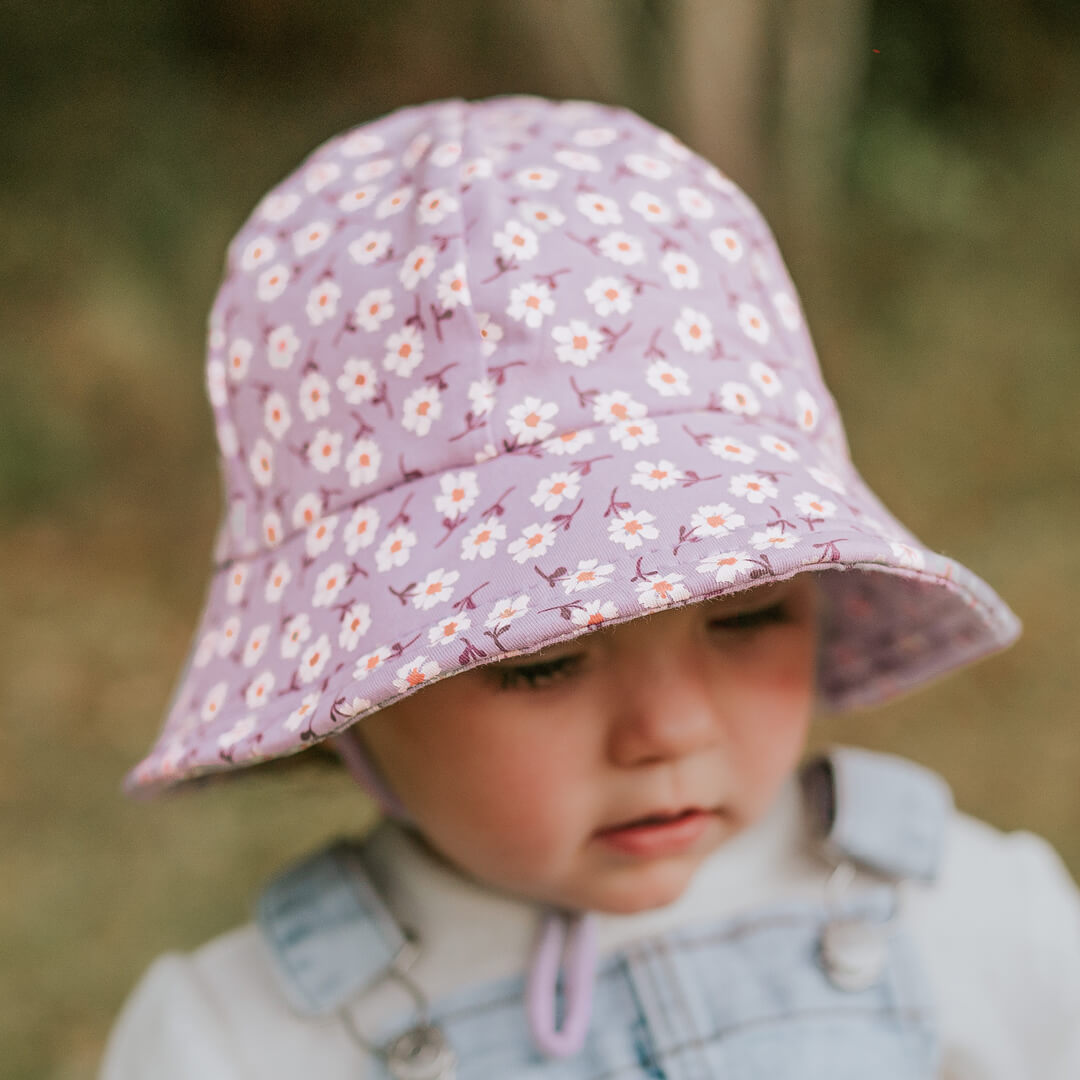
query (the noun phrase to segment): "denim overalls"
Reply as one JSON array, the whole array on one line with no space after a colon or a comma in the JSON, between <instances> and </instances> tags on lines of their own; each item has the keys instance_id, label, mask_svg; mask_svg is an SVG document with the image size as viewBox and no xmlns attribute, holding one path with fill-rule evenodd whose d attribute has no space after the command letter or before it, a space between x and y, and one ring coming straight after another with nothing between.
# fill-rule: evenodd
<instances>
[{"instance_id":1,"label":"denim overalls","mask_svg":"<svg viewBox=\"0 0 1080 1080\"><path fill-rule=\"evenodd\" d=\"M800 768L801 789L824 854L835 867L820 901L789 900L635 941L599 958L590 1031L580 1054L564 1059L544 1058L530 1038L523 1001L525 975L470 986L427 1004L407 976L408 956L424 943L411 941L376 894L364 870L362 845L341 841L277 877L259 899L256 919L286 997L299 1012L315 1018L340 1013L358 1043L356 1075L401 1080L638 1080L930 1080L939 1074L940 1043L926 977L901 918L901 889L906 878L930 883L936 877L952 801L948 786L935 773L899 757L843 747L814 759ZM360 1032L351 1018L351 1005L389 978L413 992L417 1002L379 1030ZM848 891L854 865L873 873L876 884Z\"/></svg>"}]
</instances>

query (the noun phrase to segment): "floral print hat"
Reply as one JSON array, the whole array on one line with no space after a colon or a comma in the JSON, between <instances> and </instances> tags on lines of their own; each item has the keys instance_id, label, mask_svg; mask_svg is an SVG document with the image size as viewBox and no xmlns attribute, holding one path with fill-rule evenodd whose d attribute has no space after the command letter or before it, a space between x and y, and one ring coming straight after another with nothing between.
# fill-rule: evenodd
<instances>
[{"instance_id":1,"label":"floral print hat","mask_svg":"<svg viewBox=\"0 0 1080 1080\"><path fill-rule=\"evenodd\" d=\"M836 710L881 701L1009 644L1020 631L1016 617L987 585L957 562L927 549L886 510L853 468L836 406L824 384L794 288L764 218L731 180L671 136L627 110L589 103L507 97L407 107L328 141L262 201L230 245L225 276L210 316L207 380L222 457L226 502L205 609L158 743L128 777L128 790L150 792L204 775L292 754L440 678L650 612L817 570L825 599L818 676L821 703Z\"/></svg>"}]
</instances>

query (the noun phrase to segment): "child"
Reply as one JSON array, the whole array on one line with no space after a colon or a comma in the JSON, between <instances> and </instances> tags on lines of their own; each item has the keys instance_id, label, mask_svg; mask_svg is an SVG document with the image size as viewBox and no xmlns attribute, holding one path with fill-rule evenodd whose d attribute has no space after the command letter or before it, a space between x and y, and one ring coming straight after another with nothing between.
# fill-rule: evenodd
<instances>
[{"instance_id":1,"label":"child","mask_svg":"<svg viewBox=\"0 0 1080 1080\"><path fill-rule=\"evenodd\" d=\"M886 511L852 467L837 408L823 384L795 292L764 220L736 185L669 135L621 108L517 97L406 108L330 141L265 198L235 240L210 322L208 376L228 499L205 616L159 743L129 779L137 793L284 756L327 739L388 815L365 843L338 842L278 876L260 895L253 924L153 965L116 1022L102 1078L626 1078L1078 1078L1080 1074L1080 898L1058 856L1031 833L1004 834L953 810L945 781L910 761L847 747L801 762L814 703L841 709L885 700L1012 643L1019 623L989 587L957 563L927 549Z\"/></svg>"}]
</instances>

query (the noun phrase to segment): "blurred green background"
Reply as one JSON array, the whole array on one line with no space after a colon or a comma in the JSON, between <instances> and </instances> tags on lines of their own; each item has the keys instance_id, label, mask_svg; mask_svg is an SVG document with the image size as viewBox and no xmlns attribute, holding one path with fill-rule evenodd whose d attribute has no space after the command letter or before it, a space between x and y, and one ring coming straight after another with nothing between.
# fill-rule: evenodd
<instances>
[{"instance_id":1,"label":"blurred green background","mask_svg":"<svg viewBox=\"0 0 1080 1080\"><path fill-rule=\"evenodd\" d=\"M221 493L202 371L204 324L228 240L260 195L327 136L400 105L438 97L522 91L625 103L672 130L736 178L767 213L788 259L862 472L894 512L931 545L965 562L997 587L1027 625L1014 649L887 708L819 724L814 742L844 739L909 755L945 773L961 807L1000 826L1044 833L1080 874L1080 581L1075 556L1080 529L1080 6L1069 0L472 0L172 1L4 3L0 56L0 711L0 1078L91 1078L112 1016L141 971L160 950L191 947L245 919L256 886L274 867L330 834L367 826L372 810L333 768L295 767L143 806L122 800L118 783L154 737L202 604Z\"/></svg>"}]
</instances>

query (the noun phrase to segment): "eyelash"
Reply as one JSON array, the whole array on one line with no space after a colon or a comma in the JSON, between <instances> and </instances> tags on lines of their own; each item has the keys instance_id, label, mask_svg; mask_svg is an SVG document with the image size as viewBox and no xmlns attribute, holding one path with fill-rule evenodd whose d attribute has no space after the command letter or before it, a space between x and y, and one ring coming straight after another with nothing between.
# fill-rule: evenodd
<instances>
[{"instance_id":1,"label":"eyelash","mask_svg":"<svg viewBox=\"0 0 1080 1080\"><path fill-rule=\"evenodd\" d=\"M569 675L583 658L578 654L530 665L500 668L501 689L516 689L523 680L530 690L540 688ZM746 632L788 621L790 613L782 602L771 607L736 614L723 619L710 620L709 626L713 629Z\"/></svg>"}]
</instances>

